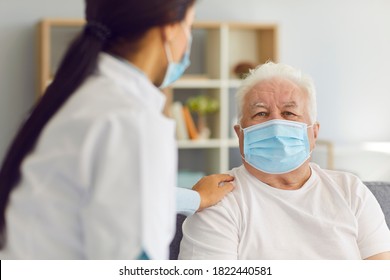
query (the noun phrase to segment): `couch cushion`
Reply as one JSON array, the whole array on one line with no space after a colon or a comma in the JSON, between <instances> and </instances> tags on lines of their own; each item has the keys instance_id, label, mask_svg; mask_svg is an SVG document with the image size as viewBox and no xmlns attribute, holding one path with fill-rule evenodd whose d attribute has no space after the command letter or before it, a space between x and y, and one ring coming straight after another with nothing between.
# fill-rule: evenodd
<instances>
[{"instance_id":1,"label":"couch cushion","mask_svg":"<svg viewBox=\"0 0 390 280\"><path fill-rule=\"evenodd\" d=\"M370 182L364 182L364 183L371 191L374 195L378 201L384 213L388 227L390 228L390 182L378 182L372 181Z\"/></svg>"},{"instance_id":2,"label":"couch cushion","mask_svg":"<svg viewBox=\"0 0 390 280\"><path fill-rule=\"evenodd\" d=\"M177 214L176 225L176 232L175 236L170 245L170 254L169 259L172 260L177 260L180 248L180 243L182 239L183 234L182 233L182 225L184 221L186 218L187 217L181 214Z\"/></svg>"}]
</instances>

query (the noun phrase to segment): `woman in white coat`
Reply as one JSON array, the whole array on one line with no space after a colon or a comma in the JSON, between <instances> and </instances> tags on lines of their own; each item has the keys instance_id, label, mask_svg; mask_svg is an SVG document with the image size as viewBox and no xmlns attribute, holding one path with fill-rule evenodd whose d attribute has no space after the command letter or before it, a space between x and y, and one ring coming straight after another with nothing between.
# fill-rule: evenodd
<instances>
[{"instance_id":1,"label":"woman in white coat","mask_svg":"<svg viewBox=\"0 0 390 280\"><path fill-rule=\"evenodd\" d=\"M175 228L175 192L177 161L177 149L174 136L175 124L161 113L166 99L157 87L165 87L180 77L189 63L188 59L191 41L191 26L194 19L194 0L146 0L142 1L98 0L86 0L86 27L68 49L53 81L16 136L5 158L0 173L0 199L1 259L136 259L143 255L153 259L166 259ZM201 196L200 208L213 204L232 188L228 182L224 188L218 188L218 182L233 179L226 175L215 175L200 181L196 187ZM201 194L210 191L206 185L212 185L216 191L205 200L213 199L207 205Z\"/></svg>"}]
</instances>

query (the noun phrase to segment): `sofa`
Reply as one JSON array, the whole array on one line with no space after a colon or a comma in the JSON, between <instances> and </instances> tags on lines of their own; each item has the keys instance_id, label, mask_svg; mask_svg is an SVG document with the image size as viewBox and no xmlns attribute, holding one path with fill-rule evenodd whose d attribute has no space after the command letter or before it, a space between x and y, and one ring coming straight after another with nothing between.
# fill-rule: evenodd
<instances>
[{"instance_id":1,"label":"sofa","mask_svg":"<svg viewBox=\"0 0 390 280\"><path fill-rule=\"evenodd\" d=\"M390 229L390 182L364 182L365 184L371 191L377 199L384 213L387 225ZM176 223L176 233L174 238L170 245L170 260L177 260L179 252L181 239L182 239L182 224L187 217L178 213Z\"/></svg>"}]
</instances>

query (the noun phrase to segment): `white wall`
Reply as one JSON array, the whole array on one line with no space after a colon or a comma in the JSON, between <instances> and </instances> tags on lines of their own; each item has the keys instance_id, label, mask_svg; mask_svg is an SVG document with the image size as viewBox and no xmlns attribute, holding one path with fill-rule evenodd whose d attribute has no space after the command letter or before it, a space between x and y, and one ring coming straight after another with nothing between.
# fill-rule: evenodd
<instances>
[{"instance_id":1,"label":"white wall","mask_svg":"<svg viewBox=\"0 0 390 280\"><path fill-rule=\"evenodd\" d=\"M383 141L390 141L390 135L389 115L390 101L390 1L386 0L229 0L200 0L197 18L204 20L226 20L256 22L276 22L280 27L280 61L301 69L311 75L316 82L318 94L318 119L322 125L321 132L322 137L336 142Z\"/></svg>"},{"instance_id":2,"label":"white wall","mask_svg":"<svg viewBox=\"0 0 390 280\"><path fill-rule=\"evenodd\" d=\"M20 123L33 104L36 92L36 32L35 27L40 18L45 17L66 17L79 18L83 16L84 2L80 0L0 0L0 160L3 156L9 143Z\"/></svg>"},{"instance_id":3,"label":"white wall","mask_svg":"<svg viewBox=\"0 0 390 280\"><path fill-rule=\"evenodd\" d=\"M320 137L335 142L335 169L350 171L358 175L364 180L390 180L390 152L382 149L380 144L375 146L380 148L369 149L361 142L390 142L390 1L386 0L222 0L200 0L198 7L198 18L202 20L220 20L254 22L274 22L279 25L280 61L301 69L313 77L317 87L318 97L318 119L321 124Z\"/></svg>"},{"instance_id":4,"label":"white wall","mask_svg":"<svg viewBox=\"0 0 390 280\"><path fill-rule=\"evenodd\" d=\"M197 19L202 20L217 20L255 22L274 22L280 26L279 40L280 46L279 52L281 61L302 69L313 77L317 85L318 95L318 119L321 124L320 138L331 140L341 146L367 141L390 141L390 126L388 120L390 96L390 1L386 0L198 0ZM84 5L83 0L28 0L0 0L0 158L2 158L7 145L21 120L33 103L35 91L36 68L35 53L35 24L42 17L82 17ZM340 169L348 169L348 165L355 162L349 158L340 160ZM364 170L364 163L358 168Z\"/></svg>"}]
</instances>

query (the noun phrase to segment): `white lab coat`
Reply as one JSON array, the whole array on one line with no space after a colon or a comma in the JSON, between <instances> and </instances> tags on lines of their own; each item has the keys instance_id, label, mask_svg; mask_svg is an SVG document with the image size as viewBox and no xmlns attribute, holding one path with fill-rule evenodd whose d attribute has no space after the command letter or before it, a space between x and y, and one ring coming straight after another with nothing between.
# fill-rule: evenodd
<instances>
[{"instance_id":1,"label":"white lab coat","mask_svg":"<svg viewBox=\"0 0 390 280\"><path fill-rule=\"evenodd\" d=\"M175 226L175 196L177 157L177 149L174 135L175 123L161 114L165 99L159 90L136 68L107 54L101 53L97 73L89 78L85 82L44 128L34 150L23 162L21 181L11 194L6 214L6 227L7 241L5 249L0 252L1 259L135 259L144 251L151 259L166 259L169 255L169 244L173 237Z\"/></svg>"}]
</instances>

